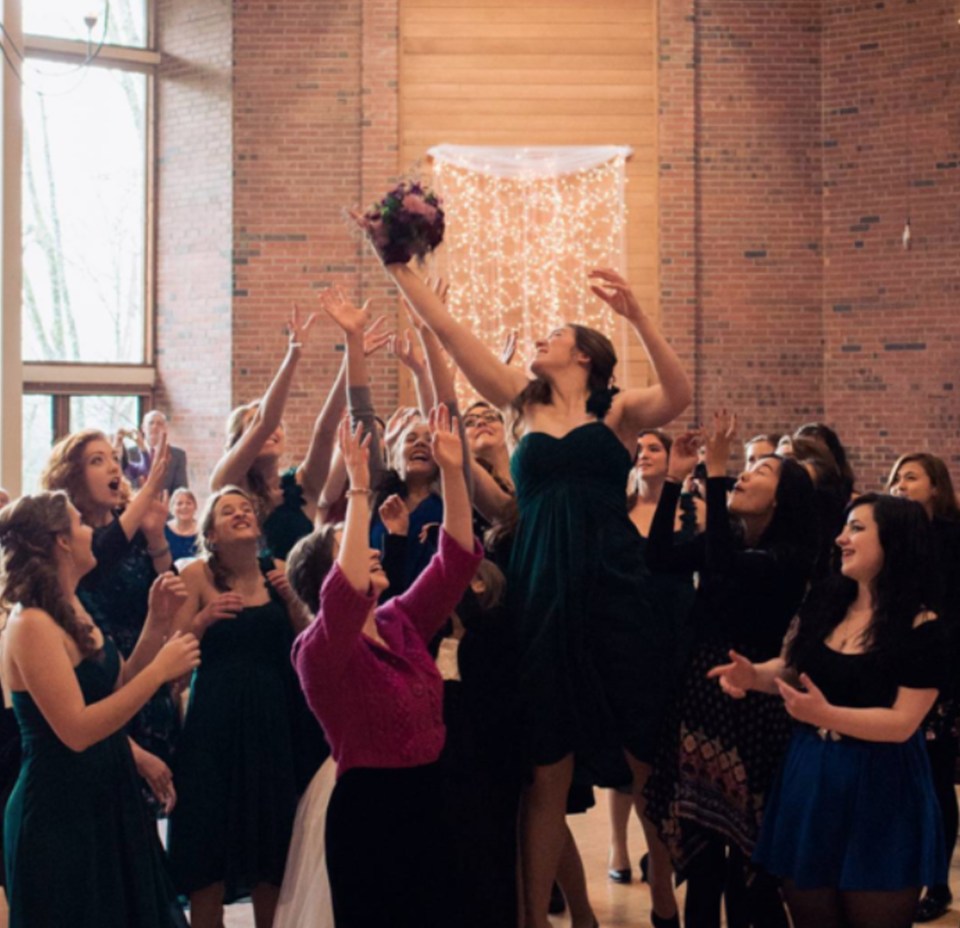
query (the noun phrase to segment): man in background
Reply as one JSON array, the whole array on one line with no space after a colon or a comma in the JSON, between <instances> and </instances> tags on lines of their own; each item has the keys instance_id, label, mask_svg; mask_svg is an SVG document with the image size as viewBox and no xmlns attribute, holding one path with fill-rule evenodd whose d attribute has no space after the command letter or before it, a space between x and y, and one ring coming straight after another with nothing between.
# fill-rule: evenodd
<instances>
[{"instance_id":1,"label":"man in background","mask_svg":"<svg viewBox=\"0 0 960 928\"><path fill-rule=\"evenodd\" d=\"M167 433L167 420L165 415L157 410L152 410L145 415L142 422L142 437L137 443L137 449L128 454L125 447L124 473L134 486L140 486L150 471L151 464L161 440ZM185 449L169 445L170 462L162 489L170 493L178 487L188 487L187 462Z\"/></svg>"}]
</instances>

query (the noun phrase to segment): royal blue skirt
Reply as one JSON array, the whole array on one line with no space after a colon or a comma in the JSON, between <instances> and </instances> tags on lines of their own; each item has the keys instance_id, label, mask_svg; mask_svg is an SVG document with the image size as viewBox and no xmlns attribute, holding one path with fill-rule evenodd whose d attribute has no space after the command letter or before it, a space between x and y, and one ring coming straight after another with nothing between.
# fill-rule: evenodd
<instances>
[{"instance_id":1,"label":"royal blue skirt","mask_svg":"<svg viewBox=\"0 0 960 928\"><path fill-rule=\"evenodd\" d=\"M888 891L947 883L947 866L940 814L933 787L927 754L920 731L905 743L866 742L855 739L825 740L810 726L796 728L782 766L768 798L754 860L772 874L792 880L799 889L834 888L843 891Z\"/></svg>"}]
</instances>

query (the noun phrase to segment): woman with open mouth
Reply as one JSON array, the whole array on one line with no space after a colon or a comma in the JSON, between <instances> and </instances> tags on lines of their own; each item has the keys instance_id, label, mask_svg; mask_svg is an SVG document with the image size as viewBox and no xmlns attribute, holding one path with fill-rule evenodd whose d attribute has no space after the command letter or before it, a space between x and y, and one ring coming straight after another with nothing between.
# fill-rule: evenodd
<instances>
[{"instance_id":1,"label":"woman with open mouth","mask_svg":"<svg viewBox=\"0 0 960 928\"><path fill-rule=\"evenodd\" d=\"M173 565L164 530L168 515L167 495L161 490L169 463L165 436L158 449L151 470L142 488L132 496L115 450L104 433L90 429L73 433L54 446L40 481L45 490L65 490L86 524L93 528L93 547L98 565L80 582L79 597L99 628L115 642L122 656L129 657L140 634L148 609L148 593L155 578ZM169 687L162 687L139 713L131 726L132 747L137 768L149 785L155 809L161 815L169 811L177 799L170 769L175 739L179 730L178 714Z\"/></svg>"},{"instance_id":2,"label":"woman with open mouth","mask_svg":"<svg viewBox=\"0 0 960 928\"><path fill-rule=\"evenodd\" d=\"M298 800L298 713L302 700L289 656L295 632L304 627L308 619L286 581L283 561L259 557L260 530L252 497L238 487L225 487L208 499L200 528L203 556L182 570L188 598L176 617L176 628L194 633L201 640L202 670L193 677L190 699L174 766L180 796L169 825L169 856L177 889L190 897L192 928L218 928L225 904L250 894L258 924L272 924Z\"/></svg>"},{"instance_id":3,"label":"woman with open mouth","mask_svg":"<svg viewBox=\"0 0 960 928\"><path fill-rule=\"evenodd\" d=\"M195 637L169 635L173 615L185 596L180 580L170 573L156 580L149 591L149 615L127 661L77 598L77 584L96 566L92 530L63 492L23 496L0 513L1 593L9 616L3 632L2 671L24 741L23 762L5 814L5 859L11 928L66 926L77 928L171 928L185 924L164 868L157 831L143 804L125 726L158 689L197 666L200 651Z\"/></svg>"},{"instance_id":4,"label":"woman with open mouth","mask_svg":"<svg viewBox=\"0 0 960 928\"><path fill-rule=\"evenodd\" d=\"M675 534L675 515L683 482L697 464L702 435L688 432L674 440L669 456L667 476L647 542L647 559L653 571L697 570L699 581L690 616L690 652L645 790L647 813L667 847L676 870L687 878L684 924L690 928L720 928L721 904L725 900L730 923L786 928L786 918L775 880L750 866L750 857L757 839L765 799L790 736L790 721L778 699L760 696L737 704L724 696L705 676L733 648L757 661L774 657L806 591L817 549L813 483L801 463L774 455L762 456L744 470L729 493L726 472L736 419L720 414L706 440L707 520L705 533L685 541Z\"/></svg>"}]
</instances>

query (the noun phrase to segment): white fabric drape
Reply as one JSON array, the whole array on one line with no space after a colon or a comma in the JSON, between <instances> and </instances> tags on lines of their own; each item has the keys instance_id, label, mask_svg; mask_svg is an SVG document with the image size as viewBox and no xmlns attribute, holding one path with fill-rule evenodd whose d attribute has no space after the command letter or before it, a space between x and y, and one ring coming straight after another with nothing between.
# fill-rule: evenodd
<instances>
[{"instance_id":1,"label":"white fabric drape","mask_svg":"<svg viewBox=\"0 0 960 928\"><path fill-rule=\"evenodd\" d=\"M615 316L589 289L588 274L595 267L609 267L624 272L626 251L625 160L631 150L623 146L594 146L503 148L443 145L433 148L433 187L442 199L447 222L443 246L429 259L430 272L450 282L448 308L498 355L509 332L518 333L517 361L526 365L533 353L535 340L565 322L577 322L603 331L619 346L623 331Z\"/></svg>"},{"instance_id":2,"label":"white fabric drape","mask_svg":"<svg viewBox=\"0 0 960 928\"><path fill-rule=\"evenodd\" d=\"M436 163L446 163L472 171L496 177L520 178L554 177L596 167L617 157L627 159L632 153L630 146L533 146L520 148L510 147L472 146L445 144L430 148L428 153Z\"/></svg>"}]
</instances>

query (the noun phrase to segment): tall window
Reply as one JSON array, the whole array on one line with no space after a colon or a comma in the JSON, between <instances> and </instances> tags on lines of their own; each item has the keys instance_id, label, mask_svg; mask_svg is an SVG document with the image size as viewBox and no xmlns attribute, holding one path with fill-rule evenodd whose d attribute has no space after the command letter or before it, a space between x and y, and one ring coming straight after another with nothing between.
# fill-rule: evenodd
<instances>
[{"instance_id":1,"label":"tall window","mask_svg":"<svg viewBox=\"0 0 960 928\"><path fill-rule=\"evenodd\" d=\"M21 64L23 125L22 214L23 252L22 347L24 364L24 491L34 490L38 465L52 441L77 428L96 427L109 432L136 423L138 408L153 387L152 227L153 79L159 56L151 49L150 0L22 0L24 47Z\"/></svg>"}]
</instances>

